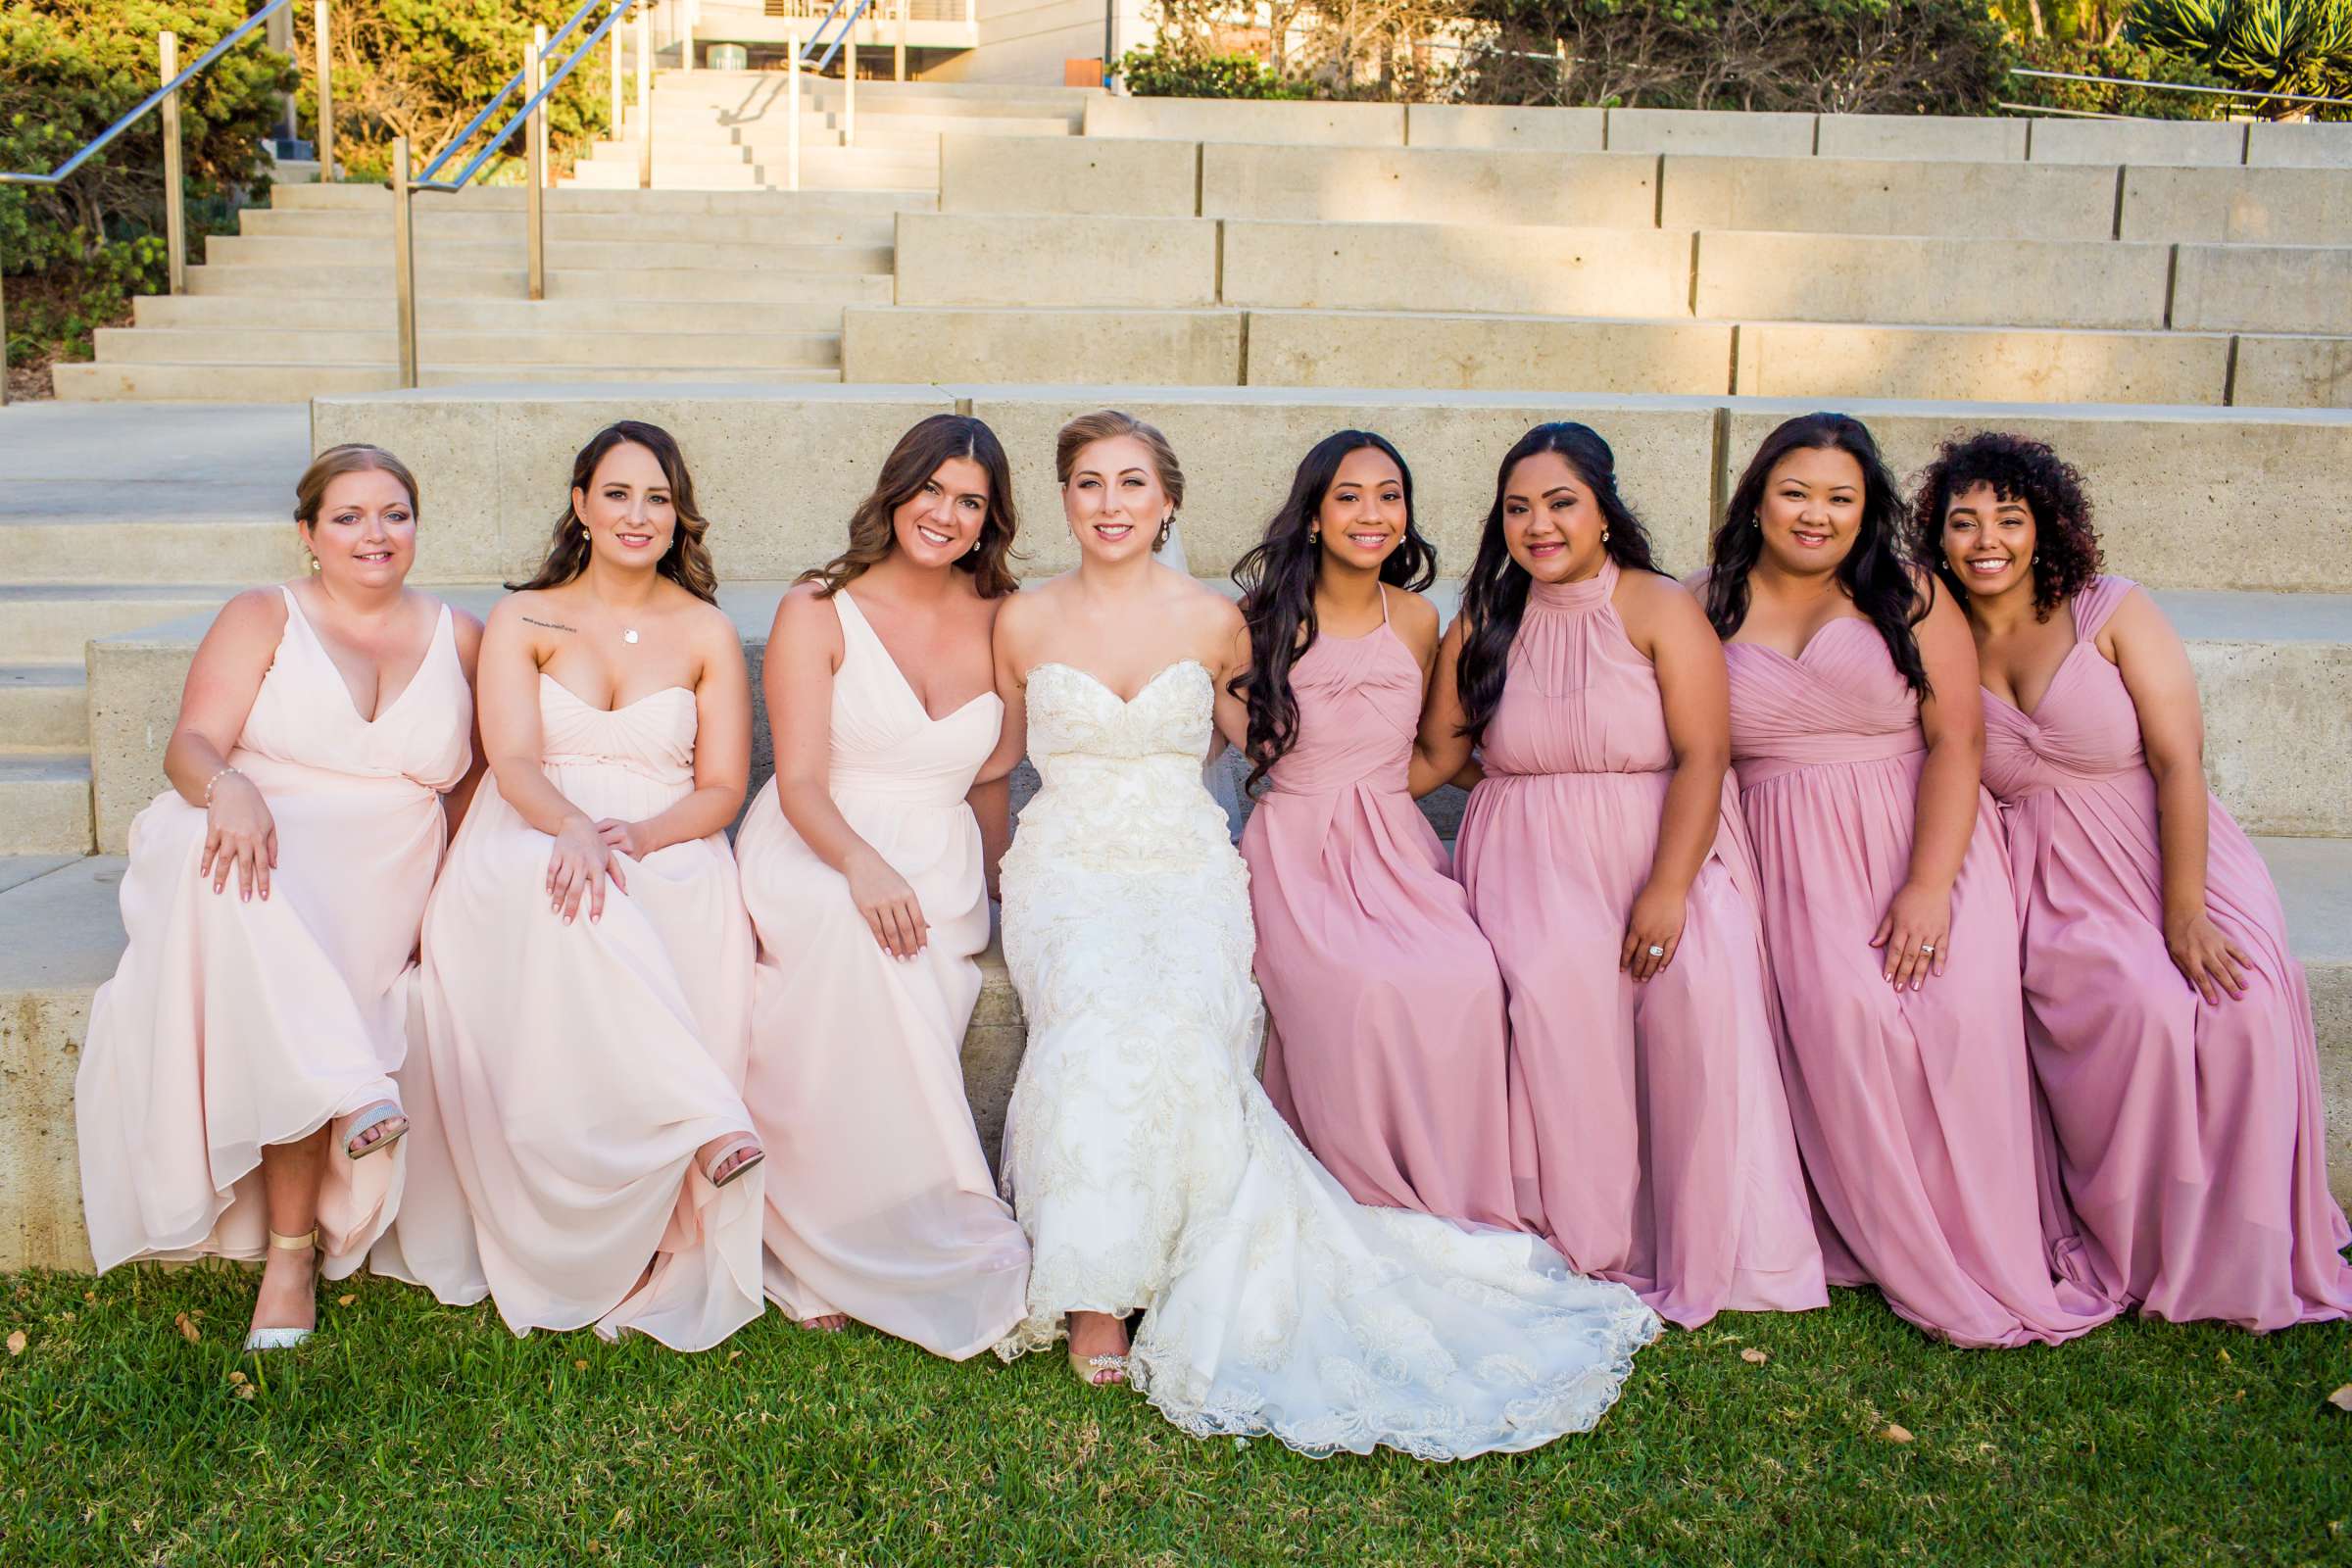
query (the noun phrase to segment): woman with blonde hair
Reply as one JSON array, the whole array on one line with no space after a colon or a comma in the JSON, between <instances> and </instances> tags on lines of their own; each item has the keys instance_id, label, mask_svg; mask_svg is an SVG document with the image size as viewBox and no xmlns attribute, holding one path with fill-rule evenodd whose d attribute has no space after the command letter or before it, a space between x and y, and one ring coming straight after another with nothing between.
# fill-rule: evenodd
<instances>
[{"instance_id":1,"label":"woman with blonde hair","mask_svg":"<svg viewBox=\"0 0 2352 1568\"><path fill-rule=\"evenodd\" d=\"M1007 834L1004 777L977 782L1000 738L1004 708L993 687L990 640L997 614L1016 587L1007 563L1016 529L1008 463L995 434L978 418L938 414L904 434L850 522L848 550L796 583L779 604L764 657L764 682L776 755L775 779L759 794L737 839L746 900L760 938L748 1100L770 1152L765 1228L767 1294L803 1325L833 1330L852 1317L957 1360L986 1349L1021 1317L1029 1250L1008 1206L996 1195L963 1090L960 1048L981 988L976 958L989 940L988 868Z\"/></svg>"},{"instance_id":2,"label":"woman with blonde hair","mask_svg":"<svg viewBox=\"0 0 2352 1568\"><path fill-rule=\"evenodd\" d=\"M471 680L482 628L474 618L406 585L419 532L416 482L397 458L372 446L345 445L321 453L298 481L293 518L312 569L294 582L241 592L224 607L197 649L163 764L172 786L134 819L120 903L129 940L116 976L96 994L74 1092L84 1202L93 1252L101 1271L132 1258L216 1254L265 1262L247 1349L288 1348L310 1338L316 1319L314 1278L350 1275L395 1216L408 1122L392 1074L403 1064L410 962L450 820L463 813L473 775Z\"/></svg>"},{"instance_id":3,"label":"woman with blonde hair","mask_svg":"<svg viewBox=\"0 0 2352 1568\"><path fill-rule=\"evenodd\" d=\"M748 775L751 714L740 638L720 609L690 475L674 439L657 426L625 419L600 432L576 455L572 486L545 566L493 611L483 644L480 725L490 775L454 846L424 920L421 1068L410 1081L432 1179L376 1261L379 1270L428 1285L445 1301L492 1296L510 1328L637 1330L680 1350L710 1348L759 1313L760 1148L741 1099L753 943L724 831L741 807Z\"/></svg>"}]
</instances>

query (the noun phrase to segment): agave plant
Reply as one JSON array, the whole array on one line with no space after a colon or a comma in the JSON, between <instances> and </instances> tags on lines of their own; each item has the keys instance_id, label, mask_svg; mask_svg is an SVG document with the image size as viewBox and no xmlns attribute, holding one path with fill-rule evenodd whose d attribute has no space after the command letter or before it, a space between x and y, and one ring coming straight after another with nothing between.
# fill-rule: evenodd
<instances>
[{"instance_id":1,"label":"agave plant","mask_svg":"<svg viewBox=\"0 0 2352 1568\"><path fill-rule=\"evenodd\" d=\"M2233 85L2256 91L2352 98L2352 0L2135 0L2125 34L2133 44L2192 61ZM2298 105L2265 102L2258 112L2281 114L2296 113Z\"/></svg>"}]
</instances>

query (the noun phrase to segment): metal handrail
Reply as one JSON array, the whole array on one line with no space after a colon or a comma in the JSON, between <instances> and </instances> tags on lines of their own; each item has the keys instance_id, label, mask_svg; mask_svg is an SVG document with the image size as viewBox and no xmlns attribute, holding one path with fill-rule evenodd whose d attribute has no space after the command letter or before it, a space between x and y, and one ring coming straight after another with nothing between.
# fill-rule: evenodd
<instances>
[{"instance_id":1,"label":"metal handrail","mask_svg":"<svg viewBox=\"0 0 2352 1568\"><path fill-rule=\"evenodd\" d=\"M411 184L410 188L450 193L463 188L516 129L534 113L618 23L626 7L613 4L609 14L506 122L453 179L436 181L431 176L523 82L524 73L519 70L493 100ZM552 36L538 59L545 60L557 41L573 29L590 10L611 4L611 0L584 0L561 33Z\"/></svg>"},{"instance_id":2,"label":"metal handrail","mask_svg":"<svg viewBox=\"0 0 2352 1568\"><path fill-rule=\"evenodd\" d=\"M0 172L0 183L45 186L58 186L97 153L203 71L273 14L291 4L293 0L270 0L242 24L221 37L216 44L49 173Z\"/></svg>"},{"instance_id":3,"label":"metal handrail","mask_svg":"<svg viewBox=\"0 0 2352 1568\"><path fill-rule=\"evenodd\" d=\"M2251 89L2222 88L2054 72L2023 68L2010 68L2010 75L2210 95L2352 108L2352 99Z\"/></svg>"},{"instance_id":4,"label":"metal handrail","mask_svg":"<svg viewBox=\"0 0 2352 1568\"><path fill-rule=\"evenodd\" d=\"M416 182L419 188L447 188L432 183L435 174L523 84L524 73L518 69L490 101L418 174ZM551 35L540 57L543 61L573 31L588 13L609 0L584 0L560 29ZM502 133L459 175L456 184L463 185L486 159L489 152L503 143L506 133ZM514 123L511 120L507 130L511 132Z\"/></svg>"},{"instance_id":5,"label":"metal handrail","mask_svg":"<svg viewBox=\"0 0 2352 1568\"><path fill-rule=\"evenodd\" d=\"M872 9L872 0L859 0L849 12L849 21L842 24L842 30L833 36L833 44L816 63L816 71L821 74L833 61L833 57L842 51L842 44L858 30L858 18ZM852 41L852 65L857 59L857 46ZM818 24L818 33L823 33L823 24ZM812 36L808 47L817 47Z\"/></svg>"},{"instance_id":6,"label":"metal handrail","mask_svg":"<svg viewBox=\"0 0 2352 1568\"><path fill-rule=\"evenodd\" d=\"M845 40L851 40L858 21L872 5L873 0L857 0L842 27L833 40L832 44L816 63L814 70L820 74L829 66L840 51Z\"/></svg>"},{"instance_id":7,"label":"metal handrail","mask_svg":"<svg viewBox=\"0 0 2352 1568\"><path fill-rule=\"evenodd\" d=\"M813 51L823 40L825 29L849 0L833 0L831 4L810 34L807 50ZM796 49L794 53L794 62L797 67L807 66L806 52Z\"/></svg>"}]
</instances>

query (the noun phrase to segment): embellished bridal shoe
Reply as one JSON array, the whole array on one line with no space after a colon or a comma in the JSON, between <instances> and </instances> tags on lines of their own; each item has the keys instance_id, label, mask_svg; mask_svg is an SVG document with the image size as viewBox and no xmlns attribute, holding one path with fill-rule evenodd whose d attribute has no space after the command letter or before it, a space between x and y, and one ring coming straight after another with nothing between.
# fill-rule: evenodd
<instances>
[{"instance_id":1,"label":"embellished bridal shoe","mask_svg":"<svg viewBox=\"0 0 2352 1568\"><path fill-rule=\"evenodd\" d=\"M312 1337L315 1331L308 1328L270 1327L252 1329L243 1342L244 1351L261 1351L298 1348ZM318 1232L314 1228L300 1236L286 1236L272 1231L269 1233L269 1246L272 1250L307 1251L316 1248Z\"/></svg>"},{"instance_id":2,"label":"embellished bridal shoe","mask_svg":"<svg viewBox=\"0 0 2352 1568\"><path fill-rule=\"evenodd\" d=\"M1127 1382L1128 1358L1127 1354L1101 1354L1083 1357L1071 1351L1066 1357L1073 1373L1081 1383L1091 1388L1119 1386Z\"/></svg>"}]
</instances>

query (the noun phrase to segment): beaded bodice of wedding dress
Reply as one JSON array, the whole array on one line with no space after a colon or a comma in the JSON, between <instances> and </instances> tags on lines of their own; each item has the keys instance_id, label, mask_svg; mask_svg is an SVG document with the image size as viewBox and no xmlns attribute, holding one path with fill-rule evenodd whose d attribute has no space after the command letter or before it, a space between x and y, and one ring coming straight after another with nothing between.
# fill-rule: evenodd
<instances>
[{"instance_id":1,"label":"beaded bodice of wedding dress","mask_svg":"<svg viewBox=\"0 0 2352 1568\"><path fill-rule=\"evenodd\" d=\"M1246 868L1200 775L1211 735L1212 675L1188 660L1166 667L1127 702L1083 670L1049 662L1028 675L1028 750L1043 778L1003 864L1004 953L1027 1018L1028 1042L1007 1120L1003 1178L1035 1252L1026 1318L997 1348L1006 1359L1055 1343L1068 1310L1146 1313L1134 1337L1130 1378L1171 1421L1195 1434L1270 1435L1310 1454L1390 1446L1431 1459L1528 1447L1596 1424L1658 1320L1627 1289L1572 1275L1538 1238L1468 1230L1425 1215L1356 1205L1297 1140L1254 1079L1262 1027Z\"/></svg>"}]
</instances>

